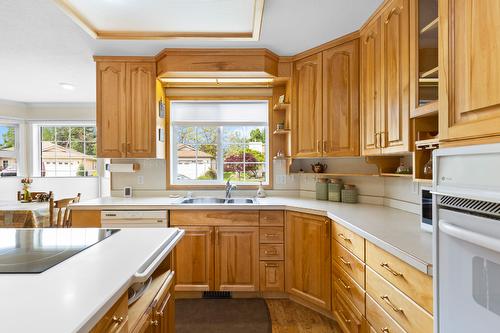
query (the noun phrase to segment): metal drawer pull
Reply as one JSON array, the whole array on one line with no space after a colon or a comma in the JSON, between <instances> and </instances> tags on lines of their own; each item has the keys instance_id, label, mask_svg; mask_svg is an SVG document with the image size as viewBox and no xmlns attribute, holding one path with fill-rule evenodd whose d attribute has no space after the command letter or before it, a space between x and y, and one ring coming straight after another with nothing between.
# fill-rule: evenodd
<instances>
[{"instance_id":1,"label":"metal drawer pull","mask_svg":"<svg viewBox=\"0 0 500 333\"><path fill-rule=\"evenodd\" d=\"M345 260L342 256L338 256L339 260L345 265L350 267L351 265L351 263L350 262Z\"/></svg>"},{"instance_id":2,"label":"metal drawer pull","mask_svg":"<svg viewBox=\"0 0 500 333\"><path fill-rule=\"evenodd\" d=\"M279 235L274 233L270 234L267 233L263 235L266 237L278 237Z\"/></svg>"},{"instance_id":3,"label":"metal drawer pull","mask_svg":"<svg viewBox=\"0 0 500 333\"><path fill-rule=\"evenodd\" d=\"M266 267L279 267L279 265L277 264L266 263L265 266Z\"/></svg>"},{"instance_id":4,"label":"metal drawer pull","mask_svg":"<svg viewBox=\"0 0 500 333\"><path fill-rule=\"evenodd\" d=\"M117 316L113 316L112 319L112 321L116 323L120 323L123 322L124 318L122 316L118 317Z\"/></svg>"},{"instance_id":5,"label":"metal drawer pull","mask_svg":"<svg viewBox=\"0 0 500 333\"><path fill-rule=\"evenodd\" d=\"M263 252L267 255L276 255L279 253L275 250L270 251L266 250Z\"/></svg>"},{"instance_id":6,"label":"metal drawer pull","mask_svg":"<svg viewBox=\"0 0 500 333\"><path fill-rule=\"evenodd\" d=\"M159 326L159 324L158 320L154 320L153 322L153 320L150 322L152 326Z\"/></svg>"},{"instance_id":7,"label":"metal drawer pull","mask_svg":"<svg viewBox=\"0 0 500 333\"><path fill-rule=\"evenodd\" d=\"M390 333L390 332L389 328L385 327L383 328L382 328L379 330L383 333Z\"/></svg>"},{"instance_id":8,"label":"metal drawer pull","mask_svg":"<svg viewBox=\"0 0 500 333\"><path fill-rule=\"evenodd\" d=\"M347 242L352 243L352 240L351 239L346 237L343 233L339 233L338 236L342 239Z\"/></svg>"},{"instance_id":9,"label":"metal drawer pull","mask_svg":"<svg viewBox=\"0 0 500 333\"><path fill-rule=\"evenodd\" d=\"M403 309L401 308L396 307L391 301L387 295L384 295L380 297L383 300L391 307L393 311L398 312L404 313Z\"/></svg>"},{"instance_id":10,"label":"metal drawer pull","mask_svg":"<svg viewBox=\"0 0 500 333\"><path fill-rule=\"evenodd\" d=\"M338 310L339 315L344 322L348 324L352 323L351 322L351 320L346 318L342 310Z\"/></svg>"},{"instance_id":11,"label":"metal drawer pull","mask_svg":"<svg viewBox=\"0 0 500 333\"><path fill-rule=\"evenodd\" d=\"M398 276L403 277L403 273L400 273L391 268L387 262L383 262L379 265L382 267L389 271L389 272L395 276Z\"/></svg>"},{"instance_id":12,"label":"metal drawer pull","mask_svg":"<svg viewBox=\"0 0 500 333\"><path fill-rule=\"evenodd\" d=\"M339 283L343 286L344 289L349 290L351 287L347 284L340 278L338 278Z\"/></svg>"}]
</instances>

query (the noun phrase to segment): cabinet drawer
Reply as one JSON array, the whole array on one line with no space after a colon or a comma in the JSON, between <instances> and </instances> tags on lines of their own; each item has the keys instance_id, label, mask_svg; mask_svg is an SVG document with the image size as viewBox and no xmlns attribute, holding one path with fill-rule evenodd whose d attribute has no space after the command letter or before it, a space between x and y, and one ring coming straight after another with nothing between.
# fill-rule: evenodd
<instances>
[{"instance_id":1,"label":"cabinet drawer","mask_svg":"<svg viewBox=\"0 0 500 333\"><path fill-rule=\"evenodd\" d=\"M260 291L271 291L284 292L284 261L260 261Z\"/></svg>"},{"instance_id":2,"label":"cabinet drawer","mask_svg":"<svg viewBox=\"0 0 500 333\"><path fill-rule=\"evenodd\" d=\"M367 277L366 275L367 292L402 328L409 332L420 333L428 333L433 331L433 317L417 304L393 286L369 267L367 267Z\"/></svg>"},{"instance_id":3,"label":"cabinet drawer","mask_svg":"<svg viewBox=\"0 0 500 333\"><path fill-rule=\"evenodd\" d=\"M346 298L350 300L355 307L363 314L365 313L365 291L335 262L333 262L333 271L334 275L333 278L334 288L338 289Z\"/></svg>"},{"instance_id":4,"label":"cabinet drawer","mask_svg":"<svg viewBox=\"0 0 500 333\"><path fill-rule=\"evenodd\" d=\"M129 294L125 293L100 320L94 327L91 331L92 333L111 332L115 333L124 332L128 332L128 295Z\"/></svg>"},{"instance_id":5,"label":"cabinet drawer","mask_svg":"<svg viewBox=\"0 0 500 333\"><path fill-rule=\"evenodd\" d=\"M284 212L282 211L260 211L260 225L263 226L284 226Z\"/></svg>"},{"instance_id":6,"label":"cabinet drawer","mask_svg":"<svg viewBox=\"0 0 500 333\"><path fill-rule=\"evenodd\" d=\"M354 254L363 261L365 260L365 242L364 238L360 236L341 225L337 223L333 223L333 230L332 237L339 243Z\"/></svg>"},{"instance_id":7,"label":"cabinet drawer","mask_svg":"<svg viewBox=\"0 0 500 333\"><path fill-rule=\"evenodd\" d=\"M259 226L259 211L231 210L174 210L170 212L170 226L188 225L229 226Z\"/></svg>"},{"instance_id":8,"label":"cabinet drawer","mask_svg":"<svg viewBox=\"0 0 500 333\"><path fill-rule=\"evenodd\" d=\"M342 294L335 292L334 310L333 312L338 324L344 333L363 333L363 318L361 314L342 296Z\"/></svg>"},{"instance_id":9,"label":"cabinet drawer","mask_svg":"<svg viewBox=\"0 0 500 333\"><path fill-rule=\"evenodd\" d=\"M284 237L284 232L283 227L261 227L260 230L260 243L283 243Z\"/></svg>"},{"instance_id":10,"label":"cabinet drawer","mask_svg":"<svg viewBox=\"0 0 500 333\"><path fill-rule=\"evenodd\" d=\"M365 264L354 255L336 241L333 241L333 260L341 267L363 288L365 287Z\"/></svg>"},{"instance_id":11,"label":"cabinet drawer","mask_svg":"<svg viewBox=\"0 0 500 333\"><path fill-rule=\"evenodd\" d=\"M284 248L283 244L260 244L259 249L260 256L260 260L284 260Z\"/></svg>"},{"instance_id":12,"label":"cabinet drawer","mask_svg":"<svg viewBox=\"0 0 500 333\"><path fill-rule=\"evenodd\" d=\"M432 277L425 274L392 255L369 242L366 242L366 263L375 271L386 279L430 313L433 314L433 292Z\"/></svg>"},{"instance_id":13,"label":"cabinet drawer","mask_svg":"<svg viewBox=\"0 0 500 333\"><path fill-rule=\"evenodd\" d=\"M376 332L391 333L406 333L376 302L368 295L366 295L366 317Z\"/></svg>"}]
</instances>

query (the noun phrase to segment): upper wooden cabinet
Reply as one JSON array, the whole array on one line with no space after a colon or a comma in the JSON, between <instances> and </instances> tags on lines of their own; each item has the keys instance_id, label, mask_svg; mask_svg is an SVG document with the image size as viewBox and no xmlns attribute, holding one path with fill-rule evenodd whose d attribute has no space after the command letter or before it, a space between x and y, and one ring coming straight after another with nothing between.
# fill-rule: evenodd
<instances>
[{"instance_id":1,"label":"upper wooden cabinet","mask_svg":"<svg viewBox=\"0 0 500 333\"><path fill-rule=\"evenodd\" d=\"M381 126L381 43L381 18L377 17L361 33L360 37L361 49L361 62L360 66L361 74L361 82L360 86L361 94L361 128L362 150L362 155L377 155L381 154L380 138Z\"/></svg>"},{"instance_id":2,"label":"upper wooden cabinet","mask_svg":"<svg viewBox=\"0 0 500 333\"><path fill-rule=\"evenodd\" d=\"M330 223L329 219L321 216L292 212L286 212L286 219L286 291L291 294L300 298L323 309L330 310L331 304L331 277L330 262L331 258L330 251Z\"/></svg>"},{"instance_id":3,"label":"upper wooden cabinet","mask_svg":"<svg viewBox=\"0 0 500 333\"><path fill-rule=\"evenodd\" d=\"M391 0L381 15L382 25L382 37L381 41L382 59L382 111L382 120L381 145L383 153L395 153L406 152L410 150L409 142L410 137L409 132L409 44L409 7L408 0Z\"/></svg>"},{"instance_id":4,"label":"upper wooden cabinet","mask_svg":"<svg viewBox=\"0 0 500 333\"><path fill-rule=\"evenodd\" d=\"M362 151L363 155L373 155L403 153L410 151L409 110L410 105L409 94L409 39L409 9L408 0L391 0L386 3L380 14L374 17L361 32L361 105Z\"/></svg>"},{"instance_id":5,"label":"upper wooden cabinet","mask_svg":"<svg viewBox=\"0 0 500 333\"><path fill-rule=\"evenodd\" d=\"M322 156L334 157L337 156L359 156L359 63L358 40L353 41L343 44L323 52L323 91L322 89L323 101Z\"/></svg>"},{"instance_id":6,"label":"upper wooden cabinet","mask_svg":"<svg viewBox=\"0 0 500 333\"><path fill-rule=\"evenodd\" d=\"M314 157L321 156L322 124L322 54L319 53L295 62L293 68L293 90L292 95L293 133L292 138L293 154L298 157Z\"/></svg>"},{"instance_id":7,"label":"upper wooden cabinet","mask_svg":"<svg viewBox=\"0 0 500 333\"><path fill-rule=\"evenodd\" d=\"M110 60L106 57L103 61L96 57L97 65L97 116L96 120L97 130L97 156L103 158L164 158L164 150L157 150L156 147L164 133L160 135L159 131L164 131L164 119L160 119L157 111L156 88L156 66L154 62L148 61L124 61Z\"/></svg>"},{"instance_id":8,"label":"upper wooden cabinet","mask_svg":"<svg viewBox=\"0 0 500 333\"><path fill-rule=\"evenodd\" d=\"M439 129L440 141L450 141L490 137L487 142L500 141L500 64L498 60L500 56L500 35L498 31L498 23L500 19L500 8L498 0L441 0L439 4L439 29L440 33L439 54L439 76L440 80L439 91Z\"/></svg>"},{"instance_id":9,"label":"upper wooden cabinet","mask_svg":"<svg viewBox=\"0 0 500 333\"><path fill-rule=\"evenodd\" d=\"M359 63L358 41L355 39L299 60L294 61L292 102L293 124L293 132L292 139L293 155L297 157L312 157L355 156L359 155L359 116L358 105Z\"/></svg>"}]
</instances>

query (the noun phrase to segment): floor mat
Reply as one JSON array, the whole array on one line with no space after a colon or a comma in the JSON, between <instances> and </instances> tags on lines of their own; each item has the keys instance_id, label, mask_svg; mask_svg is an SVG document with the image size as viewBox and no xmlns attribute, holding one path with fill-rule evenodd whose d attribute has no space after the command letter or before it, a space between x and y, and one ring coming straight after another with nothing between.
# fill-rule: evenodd
<instances>
[{"instance_id":1,"label":"floor mat","mask_svg":"<svg viewBox=\"0 0 500 333\"><path fill-rule=\"evenodd\" d=\"M175 304L176 318L176 333L272 333L272 328L268 307L264 299L178 299Z\"/></svg>"}]
</instances>

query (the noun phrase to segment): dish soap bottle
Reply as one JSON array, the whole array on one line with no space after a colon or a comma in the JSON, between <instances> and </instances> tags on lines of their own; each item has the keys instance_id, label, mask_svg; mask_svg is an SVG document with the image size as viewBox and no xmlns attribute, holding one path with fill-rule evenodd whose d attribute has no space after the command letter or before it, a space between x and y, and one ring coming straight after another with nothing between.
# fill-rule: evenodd
<instances>
[{"instance_id":1,"label":"dish soap bottle","mask_svg":"<svg viewBox=\"0 0 500 333\"><path fill-rule=\"evenodd\" d=\"M257 191L256 196L259 198L265 198L266 196L266 194L264 189L262 185L262 183L261 181Z\"/></svg>"}]
</instances>

